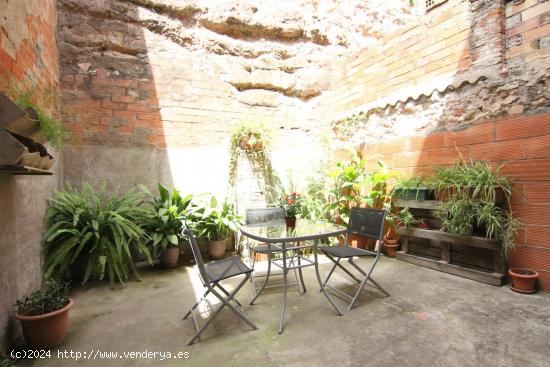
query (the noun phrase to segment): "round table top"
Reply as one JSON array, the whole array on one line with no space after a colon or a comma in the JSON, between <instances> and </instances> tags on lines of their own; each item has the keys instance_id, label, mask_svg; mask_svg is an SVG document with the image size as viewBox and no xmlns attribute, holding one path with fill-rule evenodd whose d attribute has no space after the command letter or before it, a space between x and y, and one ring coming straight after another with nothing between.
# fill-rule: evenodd
<instances>
[{"instance_id":1,"label":"round table top","mask_svg":"<svg viewBox=\"0 0 550 367\"><path fill-rule=\"evenodd\" d=\"M336 236L342 234L346 231L346 227L326 221L313 221L299 218L296 222L295 228L288 228L284 220L242 226L240 229L243 235L258 241L270 243L275 243L294 242L321 239Z\"/></svg>"}]
</instances>

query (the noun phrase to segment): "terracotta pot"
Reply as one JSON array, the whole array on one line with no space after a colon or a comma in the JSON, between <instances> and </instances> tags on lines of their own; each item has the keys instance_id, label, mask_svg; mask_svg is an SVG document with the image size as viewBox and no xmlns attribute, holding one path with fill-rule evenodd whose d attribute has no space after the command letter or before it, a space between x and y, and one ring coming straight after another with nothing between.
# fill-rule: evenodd
<instances>
[{"instance_id":1,"label":"terracotta pot","mask_svg":"<svg viewBox=\"0 0 550 367\"><path fill-rule=\"evenodd\" d=\"M384 243L388 245L395 246L393 245L398 245L400 243L400 239L398 238L391 238L387 237L385 238L384 239Z\"/></svg>"},{"instance_id":2,"label":"terracotta pot","mask_svg":"<svg viewBox=\"0 0 550 367\"><path fill-rule=\"evenodd\" d=\"M17 311L15 318L20 321L25 339L29 346L36 349L49 349L58 345L62 342L66 334L69 310L75 302L71 299L69 299L69 303L61 309L43 315L31 316L20 315Z\"/></svg>"},{"instance_id":3,"label":"terracotta pot","mask_svg":"<svg viewBox=\"0 0 550 367\"><path fill-rule=\"evenodd\" d=\"M214 241L210 241L208 244L208 251L210 256L214 259L220 259L224 257L228 243L228 239L223 239L225 240Z\"/></svg>"},{"instance_id":4,"label":"terracotta pot","mask_svg":"<svg viewBox=\"0 0 550 367\"><path fill-rule=\"evenodd\" d=\"M348 242L350 246L359 248L364 249L367 247L368 242L369 238L350 233L348 236Z\"/></svg>"},{"instance_id":5,"label":"terracotta pot","mask_svg":"<svg viewBox=\"0 0 550 367\"><path fill-rule=\"evenodd\" d=\"M389 258L394 258L396 257L396 253L398 250L400 245L399 244L391 245L384 242L383 244L386 256L391 257Z\"/></svg>"},{"instance_id":6,"label":"terracotta pot","mask_svg":"<svg viewBox=\"0 0 550 367\"><path fill-rule=\"evenodd\" d=\"M172 268L176 266L178 262L180 252L180 248L178 247L169 247L167 248L161 252L160 259L160 264L162 268Z\"/></svg>"},{"instance_id":7,"label":"terracotta pot","mask_svg":"<svg viewBox=\"0 0 550 367\"><path fill-rule=\"evenodd\" d=\"M290 217L286 216L285 219L286 226L290 228L294 228L296 225L296 217Z\"/></svg>"},{"instance_id":8,"label":"terracotta pot","mask_svg":"<svg viewBox=\"0 0 550 367\"><path fill-rule=\"evenodd\" d=\"M429 226L427 221L423 221L416 224L417 229L418 228L425 229L427 229Z\"/></svg>"},{"instance_id":9,"label":"terracotta pot","mask_svg":"<svg viewBox=\"0 0 550 367\"><path fill-rule=\"evenodd\" d=\"M269 255L264 253L256 253L252 247L250 250L250 257L253 258L254 258L255 262L261 262L269 260Z\"/></svg>"},{"instance_id":10,"label":"terracotta pot","mask_svg":"<svg viewBox=\"0 0 550 367\"><path fill-rule=\"evenodd\" d=\"M528 294L536 292L536 282L539 276L539 273L535 271L530 269L520 268L509 268L508 273L511 278L511 289L515 291L520 293L524 293Z\"/></svg>"}]
</instances>

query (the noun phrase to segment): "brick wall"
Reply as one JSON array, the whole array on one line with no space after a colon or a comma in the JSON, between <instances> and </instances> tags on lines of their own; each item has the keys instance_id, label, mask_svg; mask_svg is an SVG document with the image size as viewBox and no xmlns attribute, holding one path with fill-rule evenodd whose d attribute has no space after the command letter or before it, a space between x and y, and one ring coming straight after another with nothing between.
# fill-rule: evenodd
<instances>
[{"instance_id":1,"label":"brick wall","mask_svg":"<svg viewBox=\"0 0 550 367\"><path fill-rule=\"evenodd\" d=\"M523 58L523 62L529 62L535 59L543 58L547 54L550 47L550 2L547 0L526 0L516 6L512 1L506 5L506 58L512 61L517 58Z\"/></svg>"},{"instance_id":2,"label":"brick wall","mask_svg":"<svg viewBox=\"0 0 550 367\"><path fill-rule=\"evenodd\" d=\"M379 155L393 169L409 174L431 172L433 166L457 163L460 158L486 160L499 164L506 163L504 172L514 179L513 211L525 226L518 239L518 248L510 257L510 265L534 268L541 273L541 288L550 291L550 248L544 242L544 235L550 233L550 223L544 214L550 204L548 170L550 166L550 97L548 90L550 72L549 21L550 2L546 0L526 0L516 5L502 1L468 1L452 0L424 14L400 30L388 35L385 39L344 62L342 74L335 76L334 130L341 146L364 144L367 155ZM354 116L353 120L340 118Z\"/></svg>"},{"instance_id":3,"label":"brick wall","mask_svg":"<svg viewBox=\"0 0 550 367\"><path fill-rule=\"evenodd\" d=\"M407 89L415 88L422 92L429 94L434 90L433 81L439 79L449 84L454 76L469 69L473 63L480 61L480 56L487 49L487 45L473 45L469 43L473 33L472 18L469 1L451 0L442 5L420 15L416 21L412 21L399 30L388 34L376 44L365 49L342 63L343 70L335 90L335 111L347 111L358 106L371 103ZM481 60L485 62L494 57L498 63L499 53L492 55L484 54ZM423 2L418 2L417 7L423 6Z\"/></svg>"},{"instance_id":4,"label":"brick wall","mask_svg":"<svg viewBox=\"0 0 550 367\"><path fill-rule=\"evenodd\" d=\"M540 287L545 290L550 290L550 246L546 238L550 233L550 218L547 214L550 207L550 144L550 114L493 120L475 125L461 131L433 133L429 135L412 136L405 139L393 139L365 146L367 155L381 157L392 169L411 175L418 173L429 174L434 166L456 164L460 159L489 160L496 165L504 164L502 172L510 177L513 181L514 192L512 198L512 209L515 216L521 220L523 227L517 240L518 246L509 258L510 266L528 267L537 270L540 274Z\"/></svg>"},{"instance_id":5,"label":"brick wall","mask_svg":"<svg viewBox=\"0 0 550 367\"><path fill-rule=\"evenodd\" d=\"M18 325L12 317L14 301L41 286L41 242L43 217L46 209L46 199L60 183L60 158L57 152L51 152L58 160L54 166L55 176L16 176L0 174L0 351L7 351L11 341L19 334ZM54 0L4 0L1 5L0 28L0 91L14 97L21 93L30 91L33 102L51 115L57 116L58 57L56 39L56 27L57 19Z\"/></svg>"}]
</instances>

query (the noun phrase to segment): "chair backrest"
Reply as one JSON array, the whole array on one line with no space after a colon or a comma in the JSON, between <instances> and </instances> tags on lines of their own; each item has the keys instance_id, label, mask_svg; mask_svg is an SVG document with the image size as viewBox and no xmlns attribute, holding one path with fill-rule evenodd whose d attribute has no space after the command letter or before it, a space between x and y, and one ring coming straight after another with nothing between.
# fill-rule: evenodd
<instances>
[{"instance_id":1,"label":"chair backrest","mask_svg":"<svg viewBox=\"0 0 550 367\"><path fill-rule=\"evenodd\" d=\"M274 208L262 208L246 209L246 224L257 224L269 222L273 221L284 220L285 216L285 212L283 208L278 207Z\"/></svg>"},{"instance_id":2,"label":"chair backrest","mask_svg":"<svg viewBox=\"0 0 550 367\"><path fill-rule=\"evenodd\" d=\"M367 208L352 208L347 231L350 233L382 241L386 211L382 210Z\"/></svg>"},{"instance_id":3,"label":"chair backrest","mask_svg":"<svg viewBox=\"0 0 550 367\"><path fill-rule=\"evenodd\" d=\"M183 227L183 234L187 237L196 263L199 270L199 273L205 287L209 281L208 274L207 276L205 265L198 245L193 233L191 229L190 230L184 220Z\"/></svg>"}]
</instances>

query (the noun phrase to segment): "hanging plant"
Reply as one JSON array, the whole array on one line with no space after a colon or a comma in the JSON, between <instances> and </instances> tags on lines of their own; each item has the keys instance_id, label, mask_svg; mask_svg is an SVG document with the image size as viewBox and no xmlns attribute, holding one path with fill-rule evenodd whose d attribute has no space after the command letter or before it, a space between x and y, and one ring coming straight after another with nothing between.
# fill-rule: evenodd
<instances>
[{"instance_id":1,"label":"hanging plant","mask_svg":"<svg viewBox=\"0 0 550 367\"><path fill-rule=\"evenodd\" d=\"M231 136L229 171L229 183L231 188L236 187L236 182L239 156L244 153L249 161L258 181L260 187L263 191L266 197L266 201L270 203L277 198L277 190L280 185L280 181L277 175L273 171L268 152L271 145L272 133L265 125L259 122L240 122L233 130Z\"/></svg>"}]
</instances>

